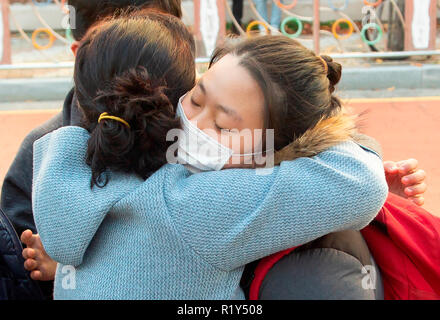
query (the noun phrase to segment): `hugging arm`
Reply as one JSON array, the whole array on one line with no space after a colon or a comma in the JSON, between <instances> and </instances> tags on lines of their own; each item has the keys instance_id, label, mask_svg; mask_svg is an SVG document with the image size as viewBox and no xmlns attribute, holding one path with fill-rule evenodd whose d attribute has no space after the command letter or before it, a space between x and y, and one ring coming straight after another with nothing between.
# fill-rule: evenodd
<instances>
[{"instance_id":1,"label":"hugging arm","mask_svg":"<svg viewBox=\"0 0 440 320\"><path fill-rule=\"evenodd\" d=\"M389 188L389 192L393 193L402 197L407 198L418 206L422 206L425 202L424 198L424 194L427 190L426 177L425 171L419 168L419 162L415 159L409 159L396 162L394 161L385 161L384 164L385 174L387 182ZM357 143L374 151L383 159L381 145L372 137L362 134L357 133L353 138Z\"/></svg>"},{"instance_id":2,"label":"hugging arm","mask_svg":"<svg viewBox=\"0 0 440 320\"><path fill-rule=\"evenodd\" d=\"M113 183L111 178L105 189L94 186L91 190L91 169L86 163L85 158L89 134L85 129L78 127L63 127L43 137L34 144L33 209L36 226L45 249L50 257L61 264L77 266L82 263L83 255L101 223L112 206L135 186L139 182L137 178L126 175L126 179L118 179L121 183Z\"/></svg>"},{"instance_id":3,"label":"hugging arm","mask_svg":"<svg viewBox=\"0 0 440 320\"><path fill-rule=\"evenodd\" d=\"M345 142L314 157L282 162L280 166L274 168L272 174L265 176L257 175L255 170L235 169L197 174L178 181L171 181L163 192L171 215L175 222L177 230L194 251L209 263L223 270L231 270L268 255L294 246L303 244L331 232L347 229L362 229L375 217L385 201L388 192L381 160L373 153L363 150L353 142Z\"/></svg>"}]
</instances>

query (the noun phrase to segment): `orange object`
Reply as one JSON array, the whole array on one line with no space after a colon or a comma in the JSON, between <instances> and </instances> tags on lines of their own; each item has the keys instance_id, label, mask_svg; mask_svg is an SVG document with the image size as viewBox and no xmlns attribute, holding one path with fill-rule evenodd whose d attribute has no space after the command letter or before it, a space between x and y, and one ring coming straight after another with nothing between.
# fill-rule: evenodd
<instances>
[{"instance_id":1,"label":"orange object","mask_svg":"<svg viewBox=\"0 0 440 320\"><path fill-rule=\"evenodd\" d=\"M35 48L39 50L45 50L51 48L56 38L55 37L49 29L43 28L39 28L34 31L32 35L32 43ZM43 46L39 45L36 40L37 40L37 36L41 33L45 33L49 35L49 42L47 45Z\"/></svg>"},{"instance_id":2,"label":"orange object","mask_svg":"<svg viewBox=\"0 0 440 320\"><path fill-rule=\"evenodd\" d=\"M332 28L332 32L336 39L346 39L350 37L354 31L354 29L353 25L350 20L344 19L339 19L333 24ZM345 35L342 36L337 33L337 30L338 26L342 23L347 23L349 27L349 32Z\"/></svg>"},{"instance_id":3,"label":"orange object","mask_svg":"<svg viewBox=\"0 0 440 320\"><path fill-rule=\"evenodd\" d=\"M262 25L265 29L267 34L269 33L269 29L266 23L265 23L261 21L252 21L247 27L247 28L246 32L248 36L251 36L251 33L250 33L253 27L257 25Z\"/></svg>"},{"instance_id":4,"label":"orange object","mask_svg":"<svg viewBox=\"0 0 440 320\"><path fill-rule=\"evenodd\" d=\"M293 0L291 4L287 5L283 4L280 0L275 0L275 4L279 7L283 9L289 10L290 9L291 9L296 6L297 2L297 0Z\"/></svg>"},{"instance_id":5,"label":"orange object","mask_svg":"<svg viewBox=\"0 0 440 320\"><path fill-rule=\"evenodd\" d=\"M371 2L366 0L364 0L364 4L368 6L376 7L380 5L383 1L384 0L379 0L375 2Z\"/></svg>"}]
</instances>

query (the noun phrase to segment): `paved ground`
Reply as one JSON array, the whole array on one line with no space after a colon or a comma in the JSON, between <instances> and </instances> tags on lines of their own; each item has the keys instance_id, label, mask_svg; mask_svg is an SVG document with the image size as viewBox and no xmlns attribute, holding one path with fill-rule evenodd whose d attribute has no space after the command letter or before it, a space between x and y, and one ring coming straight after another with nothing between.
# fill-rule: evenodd
<instances>
[{"instance_id":1,"label":"paved ground","mask_svg":"<svg viewBox=\"0 0 440 320\"><path fill-rule=\"evenodd\" d=\"M414 157L420 161L420 166L427 171L429 189L426 195L426 203L425 208L435 214L440 216L440 158L440 96L438 97L398 98L364 99L355 99L347 100L348 104L357 112L367 111L363 118L363 131L374 137L383 145L385 160L401 160ZM17 110L17 106L11 105L10 109L15 111L8 111L4 103L0 110L0 182L4 176L18 149L20 143L27 133L33 128L47 120L57 112L56 106L62 103L52 102L50 105L43 103L31 106L33 110ZM51 108L44 110L38 110L39 107Z\"/></svg>"},{"instance_id":2,"label":"paved ground","mask_svg":"<svg viewBox=\"0 0 440 320\"><path fill-rule=\"evenodd\" d=\"M51 109L53 110L31 110L23 111L19 110L9 111L0 111L0 186L4 180L3 179L19 148L20 144L26 135L34 128L43 123L57 113L59 111Z\"/></svg>"},{"instance_id":3,"label":"paved ground","mask_svg":"<svg viewBox=\"0 0 440 320\"><path fill-rule=\"evenodd\" d=\"M364 132L377 139L383 147L385 160L401 160L411 158L419 159L420 167L427 171L429 189L426 195L426 201L425 208L440 217L440 129L440 97L419 98L363 99L354 99L348 102L358 112L368 112L364 117Z\"/></svg>"}]
</instances>

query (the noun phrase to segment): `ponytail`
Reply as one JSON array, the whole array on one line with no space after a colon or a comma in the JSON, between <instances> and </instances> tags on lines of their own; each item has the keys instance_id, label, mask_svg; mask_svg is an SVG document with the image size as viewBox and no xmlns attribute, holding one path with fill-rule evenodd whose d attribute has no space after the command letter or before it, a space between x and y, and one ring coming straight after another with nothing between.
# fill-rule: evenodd
<instances>
[{"instance_id":1,"label":"ponytail","mask_svg":"<svg viewBox=\"0 0 440 320\"><path fill-rule=\"evenodd\" d=\"M327 77L329 81L329 89L331 97L330 98L330 103L325 113L327 117L333 116L339 112L342 108L342 103L340 99L332 93L336 90L336 86L340 81L342 77L342 65L336 62L329 56L324 55L320 57L326 62L327 66Z\"/></svg>"},{"instance_id":2,"label":"ponytail","mask_svg":"<svg viewBox=\"0 0 440 320\"><path fill-rule=\"evenodd\" d=\"M336 86L340 81L342 76L342 65L338 63L333 61L333 59L329 56L324 55L320 57L326 62L326 63L328 67L327 70L327 76L330 82L330 86L329 87L330 93L331 93L335 92Z\"/></svg>"}]
</instances>

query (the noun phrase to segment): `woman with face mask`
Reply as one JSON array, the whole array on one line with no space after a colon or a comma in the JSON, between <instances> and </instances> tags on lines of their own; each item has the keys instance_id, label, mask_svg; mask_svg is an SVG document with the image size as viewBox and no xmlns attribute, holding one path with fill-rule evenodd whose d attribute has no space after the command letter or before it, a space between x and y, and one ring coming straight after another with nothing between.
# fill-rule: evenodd
<instances>
[{"instance_id":1,"label":"woman with face mask","mask_svg":"<svg viewBox=\"0 0 440 320\"><path fill-rule=\"evenodd\" d=\"M84 113L84 127L66 127L49 134L35 143L33 203L36 225L46 252L58 263L54 291L55 299L245 299L239 280L246 264L284 249L305 243L337 230L363 228L372 220L385 201L387 190L382 163L379 157L350 140L353 124L339 112L339 102L333 97L331 65L286 38L263 38L245 41L237 51L218 53L211 68L192 91L185 95L194 83L194 61L191 36L179 20L169 16L151 13L106 21L90 31L79 46L75 71L75 88L80 108ZM270 153L281 151L293 141L298 154L311 156L283 162L275 168L259 160L270 159ZM75 272L75 291L64 280L70 265ZM300 151L305 140L318 144L311 152ZM255 56L268 58L273 66L266 65ZM179 118L175 118L174 108L177 104Z\"/></svg>"},{"instance_id":2,"label":"woman with face mask","mask_svg":"<svg viewBox=\"0 0 440 320\"><path fill-rule=\"evenodd\" d=\"M180 100L177 112L182 117L184 126L191 129L189 136L195 143L180 144L178 157L180 162L193 172L222 168L245 167L245 159L259 160L261 147L265 143L253 132L271 127L275 132L270 150L276 150L274 162L278 164L283 161L318 154L334 143L353 138L375 149L380 149L375 142L355 133L353 119L344 114L339 100L332 95L335 86L341 77L341 66L328 57L319 57L299 44L284 37L263 37L216 50L213 57L210 70L202 77L195 88ZM383 299L383 288L379 271L360 232L352 229L341 232L332 233L305 245L286 256L274 266L265 278L258 296L262 299ZM257 262L247 265L242 281L242 287L248 294ZM362 265L372 266L370 271L376 275L372 281L372 289L362 287ZM207 149L218 155L210 165ZM246 162L247 167L259 167L257 161ZM197 150L188 150L190 145L198 145ZM203 163L194 159L204 159ZM224 151L216 153L215 149ZM257 151L254 146L260 147Z\"/></svg>"}]
</instances>

